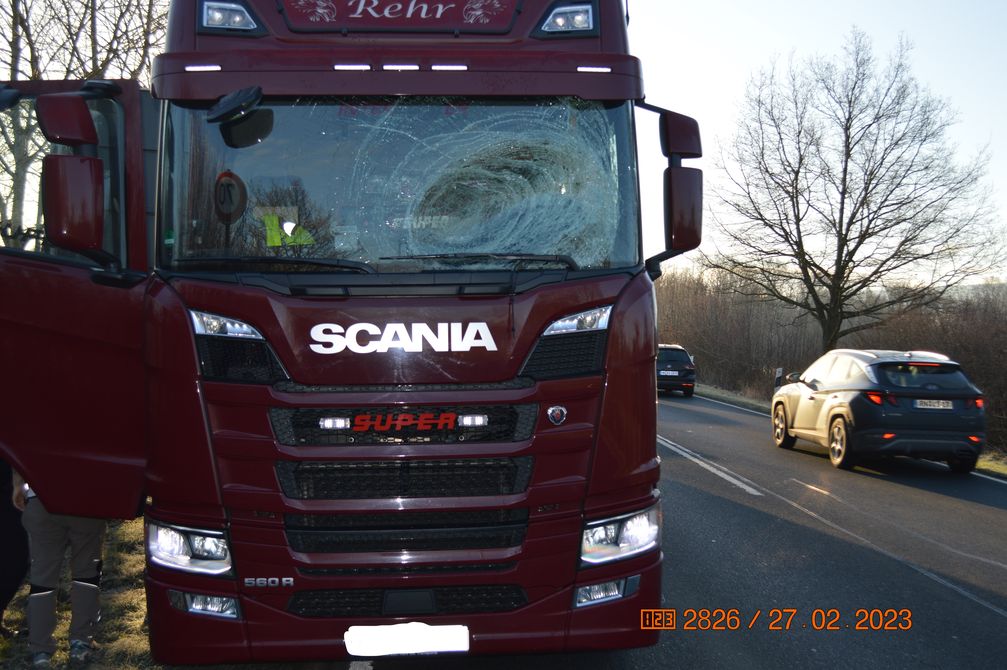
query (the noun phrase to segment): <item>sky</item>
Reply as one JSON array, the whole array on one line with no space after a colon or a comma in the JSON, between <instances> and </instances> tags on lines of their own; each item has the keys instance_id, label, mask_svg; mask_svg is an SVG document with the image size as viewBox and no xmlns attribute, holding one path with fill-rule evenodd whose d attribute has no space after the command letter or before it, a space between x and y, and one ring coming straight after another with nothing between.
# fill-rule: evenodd
<instances>
[{"instance_id":1,"label":"sky","mask_svg":"<svg viewBox=\"0 0 1007 670\"><path fill-rule=\"evenodd\" d=\"M720 143L726 144L734 134L745 88L753 74L777 61L784 65L792 55L799 61L812 56L838 56L854 26L871 38L876 59L884 63L902 35L913 45L909 58L913 76L933 94L947 100L959 116L950 136L957 146L956 159L963 162L987 145L992 156L987 176L1001 224L1007 224L1007 31L1007 3L1002 0L913 0L829 0L711 0L688 2L681 0L629 0L629 34L631 51L642 61L646 101L697 118L702 133L704 158L686 164L703 169L706 181L717 178L712 160ZM660 219L645 208L645 224L652 231L660 227ZM650 255L661 238L650 237L644 249ZM705 232L711 228L707 215Z\"/></svg>"}]
</instances>

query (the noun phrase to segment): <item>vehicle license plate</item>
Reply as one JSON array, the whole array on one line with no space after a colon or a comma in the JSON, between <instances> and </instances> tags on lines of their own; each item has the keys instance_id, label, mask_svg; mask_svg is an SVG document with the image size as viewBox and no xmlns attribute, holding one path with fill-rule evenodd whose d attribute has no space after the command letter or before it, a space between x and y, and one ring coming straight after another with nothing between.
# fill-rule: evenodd
<instances>
[{"instance_id":1,"label":"vehicle license plate","mask_svg":"<svg viewBox=\"0 0 1007 670\"><path fill-rule=\"evenodd\" d=\"M948 410L953 409L953 404L951 400L918 399L917 399L914 404L916 408L927 409L935 409Z\"/></svg>"},{"instance_id":2,"label":"vehicle license plate","mask_svg":"<svg viewBox=\"0 0 1007 670\"><path fill-rule=\"evenodd\" d=\"M433 626L418 621L400 624L369 626L350 626L343 638L347 653L356 656L380 656L414 654L426 654L446 652L465 652L469 650L469 634L468 627L463 625L447 625Z\"/></svg>"},{"instance_id":3,"label":"vehicle license plate","mask_svg":"<svg viewBox=\"0 0 1007 670\"><path fill-rule=\"evenodd\" d=\"M663 370L659 372L661 376L678 376L678 371L672 370Z\"/></svg>"}]
</instances>

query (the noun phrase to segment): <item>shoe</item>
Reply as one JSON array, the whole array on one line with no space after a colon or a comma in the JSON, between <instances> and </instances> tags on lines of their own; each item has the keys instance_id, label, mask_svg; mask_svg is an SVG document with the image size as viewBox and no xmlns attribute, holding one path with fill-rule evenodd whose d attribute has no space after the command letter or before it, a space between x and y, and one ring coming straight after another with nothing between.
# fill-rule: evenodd
<instances>
[{"instance_id":1,"label":"shoe","mask_svg":"<svg viewBox=\"0 0 1007 670\"><path fill-rule=\"evenodd\" d=\"M45 670L52 667L51 660L51 654L44 652L38 652L33 655L31 667L34 669Z\"/></svg>"},{"instance_id":2,"label":"shoe","mask_svg":"<svg viewBox=\"0 0 1007 670\"><path fill-rule=\"evenodd\" d=\"M71 640L69 647L69 658L72 663L87 663L93 658L94 648L91 643L81 640Z\"/></svg>"}]
</instances>

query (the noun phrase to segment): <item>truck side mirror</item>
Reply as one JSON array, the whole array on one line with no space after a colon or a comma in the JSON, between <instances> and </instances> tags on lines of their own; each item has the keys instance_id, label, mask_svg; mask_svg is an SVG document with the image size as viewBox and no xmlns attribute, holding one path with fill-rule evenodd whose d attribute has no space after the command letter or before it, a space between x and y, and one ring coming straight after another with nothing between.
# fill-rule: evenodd
<instances>
[{"instance_id":1,"label":"truck side mirror","mask_svg":"<svg viewBox=\"0 0 1007 670\"><path fill-rule=\"evenodd\" d=\"M41 189L45 233L48 240L55 246L78 253L107 268L117 265L117 259L103 249L104 181L102 161L95 157L52 154L45 157L42 164Z\"/></svg>"},{"instance_id":2,"label":"truck side mirror","mask_svg":"<svg viewBox=\"0 0 1007 670\"><path fill-rule=\"evenodd\" d=\"M676 254L695 249L700 245L702 234L702 203L703 181L702 171L694 168L670 167L665 170L664 181L665 215L665 228L666 248Z\"/></svg>"},{"instance_id":3,"label":"truck side mirror","mask_svg":"<svg viewBox=\"0 0 1007 670\"><path fill-rule=\"evenodd\" d=\"M643 103L636 103L641 107L660 113L660 135L662 152L668 159L668 167L664 173L664 203L665 251L646 260L646 267L651 277L655 279L661 275L660 265L662 261L699 247L702 237L702 197L703 185L702 170L682 167L682 160L701 157L702 153L699 128L696 120L690 117Z\"/></svg>"}]
</instances>

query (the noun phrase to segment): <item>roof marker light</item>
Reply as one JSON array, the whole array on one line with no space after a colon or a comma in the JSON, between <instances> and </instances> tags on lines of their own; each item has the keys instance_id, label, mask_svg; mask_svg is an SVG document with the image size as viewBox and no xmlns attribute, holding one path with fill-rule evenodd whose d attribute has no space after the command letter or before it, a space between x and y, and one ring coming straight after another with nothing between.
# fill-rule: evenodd
<instances>
[{"instance_id":1,"label":"roof marker light","mask_svg":"<svg viewBox=\"0 0 1007 670\"><path fill-rule=\"evenodd\" d=\"M366 64L356 64L349 63L345 64L337 64L333 65L333 69L337 71L369 71L372 69L370 65Z\"/></svg>"},{"instance_id":2,"label":"roof marker light","mask_svg":"<svg viewBox=\"0 0 1007 670\"><path fill-rule=\"evenodd\" d=\"M245 7L240 4L208 0L203 3L203 12L202 23L204 28L252 31L256 30L258 26Z\"/></svg>"},{"instance_id":3,"label":"roof marker light","mask_svg":"<svg viewBox=\"0 0 1007 670\"><path fill-rule=\"evenodd\" d=\"M583 31L590 31L594 29L592 5L584 4L561 7L554 9L543 24L541 30L546 33L567 33Z\"/></svg>"},{"instance_id":4,"label":"roof marker light","mask_svg":"<svg viewBox=\"0 0 1007 670\"><path fill-rule=\"evenodd\" d=\"M382 70L389 71L417 71L420 69L418 64L386 64L382 66Z\"/></svg>"},{"instance_id":5,"label":"roof marker light","mask_svg":"<svg viewBox=\"0 0 1007 670\"><path fill-rule=\"evenodd\" d=\"M185 66L185 71L190 72L214 72L221 71L222 67L220 65L208 64L203 65L189 65Z\"/></svg>"},{"instance_id":6,"label":"roof marker light","mask_svg":"<svg viewBox=\"0 0 1007 670\"><path fill-rule=\"evenodd\" d=\"M465 65L437 64L431 66L432 71L467 71L469 66Z\"/></svg>"},{"instance_id":7,"label":"roof marker light","mask_svg":"<svg viewBox=\"0 0 1007 670\"><path fill-rule=\"evenodd\" d=\"M609 67L587 66L578 66L577 70L578 72L593 73L611 73L613 68Z\"/></svg>"}]
</instances>

